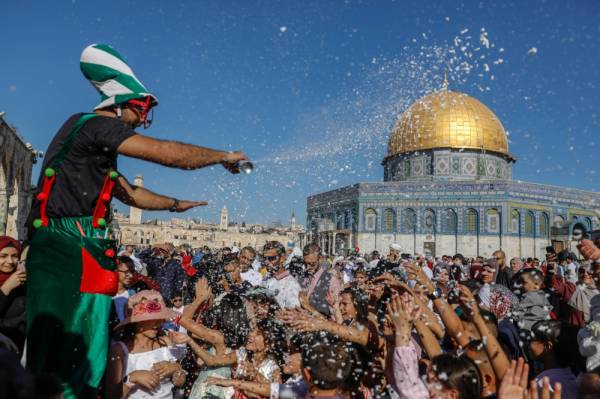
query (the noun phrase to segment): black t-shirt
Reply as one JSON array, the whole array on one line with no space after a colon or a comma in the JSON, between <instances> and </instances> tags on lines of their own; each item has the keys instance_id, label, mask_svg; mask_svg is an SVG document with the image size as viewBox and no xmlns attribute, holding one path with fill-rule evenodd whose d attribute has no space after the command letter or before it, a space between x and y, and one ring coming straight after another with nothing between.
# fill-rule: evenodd
<instances>
[{"instance_id":1,"label":"black t-shirt","mask_svg":"<svg viewBox=\"0 0 600 399\"><path fill-rule=\"evenodd\" d=\"M117 168L117 149L122 142L135 134L131 127L118 119L104 116L97 116L88 120L78 132L56 176L56 180L52 189L47 207L47 214L49 218L91 216L93 212L105 179L109 170ZM35 194L39 193L42 188L45 169L51 166L53 161L78 119L85 114L79 113L70 117L60 129L48 147ZM39 217L39 203L35 197L29 219L30 222Z\"/></svg>"}]
</instances>

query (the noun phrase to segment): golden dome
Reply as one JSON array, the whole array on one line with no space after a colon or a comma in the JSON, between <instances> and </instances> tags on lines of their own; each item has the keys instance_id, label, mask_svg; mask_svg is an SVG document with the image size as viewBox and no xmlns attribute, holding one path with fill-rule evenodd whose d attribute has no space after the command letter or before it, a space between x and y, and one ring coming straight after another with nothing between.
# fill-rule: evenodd
<instances>
[{"instance_id":1,"label":"golden dome","mask_svg":"<svg viewBox=\"0 0 600 399\"><path fill-rule=\"evenodd\" d=\"M407 152L440 148L467 149L479 149L504 154L510 157L506 133L500 121L492 111L478 100L465 94L442 89L426 96L413 103L402 115L396 124L391 134L388 146L388 157Z\"/></svg>"}]
</instances>

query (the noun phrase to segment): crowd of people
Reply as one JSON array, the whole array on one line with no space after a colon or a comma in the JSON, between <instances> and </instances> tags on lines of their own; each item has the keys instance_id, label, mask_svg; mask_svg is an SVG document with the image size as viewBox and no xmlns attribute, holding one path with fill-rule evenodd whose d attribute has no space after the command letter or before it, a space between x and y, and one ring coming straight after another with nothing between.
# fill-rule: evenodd
<instances>
[{"instance_id":1,"label":"crowd of people","mask_svg":"<svg viewBox=\"0 0 600 399\"><path fill-rule=\"evenodd\" d=\"M489 259L466 259L460 254L435 258L403 254L401 246L392 244L386 257L376 253L326 257L316 243L292 250L273 240L257 251L253 248L176 248L167 243L146 248L124 247L117 255L118 292L113 298L109 327L110 349L100 397L108 398L187 398L234 399L260 397L277 399L324 398L455 398L600 398L600 250L595 244L586 239L579 245L580 259L572 253L548 250L546 260L507 258L501 249ZM29 388L39 397L61 397L60 380L57 376L31 377L16 362L27 349L25 295L43 295L26 291L27 274L21 243L9 237L0 237L0 338L2 371L1 397L25 397Z\"/></svg>"}]
</instances>

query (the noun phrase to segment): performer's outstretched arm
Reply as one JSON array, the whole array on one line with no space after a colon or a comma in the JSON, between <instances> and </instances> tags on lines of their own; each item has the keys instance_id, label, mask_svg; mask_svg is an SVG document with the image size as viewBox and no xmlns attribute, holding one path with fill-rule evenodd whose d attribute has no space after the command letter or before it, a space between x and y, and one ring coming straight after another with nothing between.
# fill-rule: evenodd
<instances>
[{"instance_id":1,"label":"performer's outstretched arm","mask_svg":"<svg viewBox=\"0 0 600 399\"><path fill-rule=\"evenodd\" d=\"M161 140L138 134L137 134L125 140L120 144L117 150L119 154L149 161L171 167L192 170L220 163L227 169L233 173L237 173L240 171L234 166L237 162L247 159L246 155L242 151L234 152L230 152L215 150L199 146L172 141Z\"/></svg>"},{"instance_id":2,"label":"performer's outstretched arm","mask_svg":"<svg viewBox=\"0 0 600 399\"><path fill-rule=\"evenodd\" d=\"M132 185L122 176L119 176L115 185L114 196L125 204L141 209L148 210L169 210L174 205L176 200L170 197L157 194L145 188ZM180 200L175 212L183 212L197 206L207 205L206 201L190 201Z\"/></svg>"}]
</instances>

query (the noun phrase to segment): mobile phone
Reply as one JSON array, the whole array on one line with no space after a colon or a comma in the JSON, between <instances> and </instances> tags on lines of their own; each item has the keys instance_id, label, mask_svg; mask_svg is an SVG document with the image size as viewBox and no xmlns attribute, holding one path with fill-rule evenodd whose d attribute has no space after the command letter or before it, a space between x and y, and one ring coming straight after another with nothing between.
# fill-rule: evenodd
<instances>
[{"instance_id":1,"label":"mobile phone","mask_svg":"<svg viewBox=\"0 0 600 399\"><path fill-rule=\"evenodd\" d=\"M17 271L24 272L26 271L26 261L22 260L18 262L17 267Z\"/></svg>"}]
</instances>

